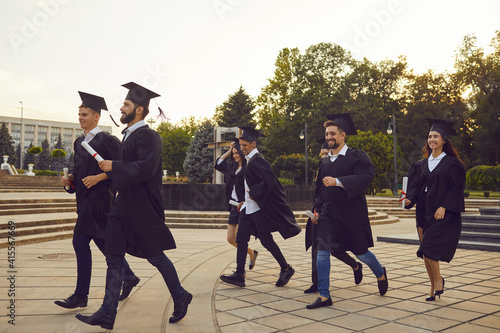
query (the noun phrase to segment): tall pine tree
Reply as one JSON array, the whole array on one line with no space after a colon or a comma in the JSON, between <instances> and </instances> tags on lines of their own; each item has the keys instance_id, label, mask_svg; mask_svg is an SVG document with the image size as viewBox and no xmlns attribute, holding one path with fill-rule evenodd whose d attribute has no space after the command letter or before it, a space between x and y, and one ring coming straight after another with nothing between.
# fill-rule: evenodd
<instances>
[{"instance_id":1,"label":"tall pine tree","mask_svg":"<svg viewBox=\"0 0 500 333\"><path fill-rule=\"evenodd\" d=\"M197 129L189 147L183 165L185 171L190 182L197 183L211 183L213 176L213 150L208 148L206 144L214 142L214 134L213 136L214 126L210 120L206 120Z\"/></svg>"},{"instance_id":2,"label":"tall pine tree","mask_svg":"<svg viewBox=\"0 0 500 333\"><path fill-rule=\"evenodd\" d=\"M48 170L51 162L50 149L49 143L47 139L45 139L42 143L41 147L42 151L38 157L37 166L39 170Z\"/></svg>"},{"instance_id":3,"label":"tall pine tree","mask_svg":"<svg viewBox=\"0 0 500 333\"><path fill-rule=\"evenodd\" d=\"M233 94L229 96L228 100L216 108L214 118L218 125L222 127L248 126L255 127L255 122L253 119L253 112L255 105L250 96L245 91L241 85L240 88Z\"/></svg>"},{"instance_id":4,"label":"tall pine tree","mask_svg":"<svg viewBox=\"0 0 500 333\"><path fill-rule=\"evenodd\" d=\"M12 165L15 165L17 158L16 151L15 151L12 138L8 131L7 127L5 123L2 123L1 127L0 128L0 157L4 155L8 155L9 156L8 163ZM3 163L3 159L2 158L1 163Z\"/></svg>"}]
</instances>

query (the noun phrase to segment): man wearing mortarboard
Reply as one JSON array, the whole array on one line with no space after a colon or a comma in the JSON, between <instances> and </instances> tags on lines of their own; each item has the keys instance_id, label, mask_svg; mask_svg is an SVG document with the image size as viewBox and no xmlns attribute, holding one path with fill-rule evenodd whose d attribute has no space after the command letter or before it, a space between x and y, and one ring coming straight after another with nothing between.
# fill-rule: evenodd
<instances>
[{"instance_id":1,"label":"man wearing mortarboard","mask_svg":"<svg viewBox=\"0 0 500 333\"><path fill-rule=\"evenodd\" d=\"M314 293L318 291L317 255L318 242L317 238L318 228L318 220L309 218L306 225L306 233L305 240L306 252L311 246L311 275L312 285L303 292L305 293ZM335 251L330 254L351 267L353 270L355 284L361 283L363 277L362 268L362 264L358 262L344 251ZM329 163L329 159L325 158L329 155L330 148L328 143L324 137L315 141L321 144L320 151L320 156L321 158L318 165L318 171L322 162ZM320 198L317 197L321 195L321 187L317 187L315 190L315 197L312 211L315 212L317 202L323 202Z\"/></svg>"},{"instance_id":2,"label":"man wearing mortarboard","mask_svg":"<svg viewBox=\"0 0 500 333\"><path fill-rule=\"evenodd\" d=\"M66 299L55 301L55 304L65 308L87 307L92 268L92 254L89 244L92 239L101 252L105 255L105 235L108 215L110 211L114 194L110 189L111 185L108 175L100 169L97 162L81 145L83 141L87 142L104 158L111 159L115 158L121 142L115 137L99 128L98 124L102 110L108 110L105 101L102 97L78 91L82 102L79 108L78 116L83 133L74 143L74 166L69 172L68 179L61 177L61 183L68 193L76 193L77 211L77 220L74 228L73 245L77 261L77 282L75 292ZM128 264L124 258L123 263L125 270L124 283L130 285L132 290L135 281L139 280L130 269Z\"/></svg>"},{"instance_id":3,"label":"man wearing mortarboard","mask_svg":"<svg viewBox=\"0 0 500 333\"><path fill-rule=\"evenodd\" d=\"M165 222L162 192L162 143L160 135L146 125L144 120L149 112L150 99L160 96L159 95L135 83L131 82L123 85L129 91L121 108L122 115L120 121L127 125L119 156L113 160L105 160L98 163L104 172L112 172L112 185L118 192L109 217L106 238L106 258L108 267L106 275L106 291L101 308L91 316L77 315L77 319L91 325L99 326L112 330L116 315L120 289L123 278L123 259L125 253L148 260L161 274L169 290L174 302L174 311L169 320L170 324L177 322L185 316L193 296L182 288L175 267L163 251L176 248L174 239Z\"/></svg>"},{"instance_id":4,"label":"man wearing mortarboard","mask_svg":"<svg viewBox=\"0 0 500 333\"><path fill-rule=\"evenodd\" d=\"M276 285L280 287L287 284L295 271L287 262L280 249L274 240L271 232L278 230L284 239L295 236L300 233L301 229L296 222L293 212L286 202L284 190L268 163L256 147L258 137L265 135L250 127L240 127L243 132L240 137L240 146L247 160L244 177L245 193L245 202L238 207L241 212L238 231L236 238L237 246L237 270L230 275L221 275L221 281L243 287L245 283L245 265L249 240L253 233L259 239L261 243L273 256L280 266L281 270Z\"/></svg>"},{"instance_id":5,"label":"man wearing mortarboard","mask_svg":"<svg viewBox=\"0 0 500 333\"><path fill-rule=\"evenodd\" d=\"M348 148L345 142L346 135L357 135L356 129L349 113L326 116L330 119L325 122L325 140L329 143L330 152L325 162L320 165L316 182L316 188L321 190L321 195L316 198L320 201L316 204L316 209L319 213L318 222L318 251L317 255L318 289L321 295L314 302L306 306L311 309L332 305L329 288L330 272L330 256L331 252L351 251L358 259L369 267L377 278L379 293L383 296L387 291L388 286L386 272L377 259L367 248L374 246L368 213L365 192L374 177L374 166L366 153L360 150Z\"/></svg>"}]
</instances>

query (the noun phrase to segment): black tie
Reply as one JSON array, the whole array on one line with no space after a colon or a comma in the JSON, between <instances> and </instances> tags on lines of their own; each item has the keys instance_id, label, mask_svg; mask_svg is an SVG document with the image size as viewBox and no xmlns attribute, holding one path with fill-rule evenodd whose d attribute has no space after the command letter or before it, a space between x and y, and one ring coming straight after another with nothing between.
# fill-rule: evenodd
<instances>
[{"instance_id":1,"label":"black tie","mask_svg":"<svg viewBox=\"0 0 500 333\"><path fill-rule=\"evenodd\" d=\"M122 141L124 141L128 131L128 128L124 128L126 129L122 130L123 137Z\"/></svg>"}]
</instances>

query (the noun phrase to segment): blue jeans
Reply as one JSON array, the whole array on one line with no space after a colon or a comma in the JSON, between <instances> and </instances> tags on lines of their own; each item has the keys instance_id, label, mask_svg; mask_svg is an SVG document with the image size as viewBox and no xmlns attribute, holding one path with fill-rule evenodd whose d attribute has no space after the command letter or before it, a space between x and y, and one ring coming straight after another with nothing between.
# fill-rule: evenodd
<instances>
[{"instance_id":1,"label":"blue jeans","mask_svg":"<svg viewBox=\"0 0 500 333\"><path fill-rule=\"evenodd\" d=\"M116 317L118 303L121 289L124 278L124 263L123 256L116 256L108 255L106 259L108 266L106 276L106 286L104 299L101 308L104 313L109 316ZM147 258L147 259L152 265L156 267L164 279L174 301L176 301L184 295L185 291L180 284L176 270L172 263L162 251L160 254Z\"/></svg>"},{"instance_id":2,"label":"blue jeans","mask_svg":"<svg viewBox=\"0 0 500 333\"><path fill-rule=\"evenodd\" d=\"M384 276L384 272L383 268L377 259L374 254L369 251L368 251L364 254L360 255L356 255L356 256L359 260L367 265L372 271L377 278L382 278L380 277Z\"/></svg>"},{"instance_id":3,"label":"blue jeans","mask_svg":"<svg viewBox=\"0 0 500 333\"><path fill-rule=\"evenodd\" d=\"M318 285L318 289L320 296L328 298L330 297L330 293L329 289L330 283L330 268L331 270L330 256L331 252L323 250L318 250L317 258L316 265L317 263ZM372 271L378 279L385 274L381 265L378 261L374 254L368 251L364 254L360 255L355 255L359 260L369 266Z\"/></svg>"}]
</instances>

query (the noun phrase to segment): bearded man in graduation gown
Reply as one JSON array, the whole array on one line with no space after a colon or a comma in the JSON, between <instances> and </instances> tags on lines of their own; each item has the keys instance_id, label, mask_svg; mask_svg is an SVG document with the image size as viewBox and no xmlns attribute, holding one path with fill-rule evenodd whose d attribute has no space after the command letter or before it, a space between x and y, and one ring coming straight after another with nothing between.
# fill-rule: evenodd
<instances>
[{"instance_id":1,"label":"bearded man in graduation gown","mask_svg":"<svg viewBox=\"0 0 500 333\"><path fill-rule=\"evenodd\" d=\"M79 108L78 116L83 133L74 143L74 167L69 171L68 179L61 177L61 183L69 194L76 193L77 211L78 215L73 234L73 245L77 261L77 280L75 292L66 299L55 301L55 304L64 308L74 308L87 306L92 269L92 255L89 241L93 240L101 252L105 254L105 238L107 219L110 212L114 194L110 187L111 183L107 174L100 169L97 162L80 144L85 141L90 145L104 158L113 160L120 146L120 141L114 136L102 131L98 125L102 110L107 110L106 102L102 97L83 92L79 92L82 103ZM124 258L123 264L125 268L125 276L124 285L130 286L129 293L139 280L130 269L128 264Z\"/></svg>"},{"instance_id":2,"label":"bearded man in graduation gown","mask_svg":"<svg viewBox=\"0 0 500 333\"><path fill-rule=\"evenodd\" d=\"M320 164L316 185L322 191L316 208L319 213L318 224L318 251L317 256L318 288L321 295L311 304L307 305L308 309L332 305L329 288L330 256L331 252L351 251L358 259L369 267L377 278L379 293L384 296L388 287L386 271L378 261L374 254L367 250L373 246L373 242L366 200L364 193L374 177L374 166L366 153L360 150L348 148L345 142L346 135L357 135L356 130L349 113L328 116L328 121L324 123L325 131L325 140L329 143L330 153L325 162Z\"/></svg>"},{"instance_id":3,"label":"bearded man in graduation gown","mask_svg":"<svg viewBox=\"0 0 500 333\"><path fill-rule=\"evenodd\" d=\"M176 248L175 240L165 223L162 193L162 144L160 135L146 125L144 119L149 112L149 100L160 95L130 81L130 83L123 85L129 92L121 109L122 115L121 122L127 125L119 157L115 160L105 160L98 163L104 172L112 172L113 187L118 191L108 223L106 238L106 258L108 266L106 277L106 293L101 308L91 316L77 315L78 319L88 324L100 326L112 330L117 311L119 289L123 278L122 259L126 252L134 256L147 259L162 275L174 301L174 311L168 322L176 323L186 315L188 306L193 296L182 288L177 273L173 264L162 251Z\"/></svg>"},{"instance_id":4,"label":"bearded man in graduation gown","mask_svg":"<svg viewBox=\"0 0 500 333\"><path fill-rule=\"evenodd\" d=\"M276 286L283 286L287 284L295 271L287 262L280 249L274 240L271 232L278 230L284 239L295 236L302 231L296 222L293 212L286 202L284 191L279 181L273 172L269 164L257 149L257 138L264 135L251 127L240 127L244 131L239 138L241 149L246 156L247 162L244 176L245 192L245 202L240 204L238 208L241 212L236 240L237 244L237 270L230 275L221 275L221 281L243 287L245 283L245 265L249 240L253 233L259 239L261 243L273 256L281 268Z\"/></svg>"}]
</instances>

